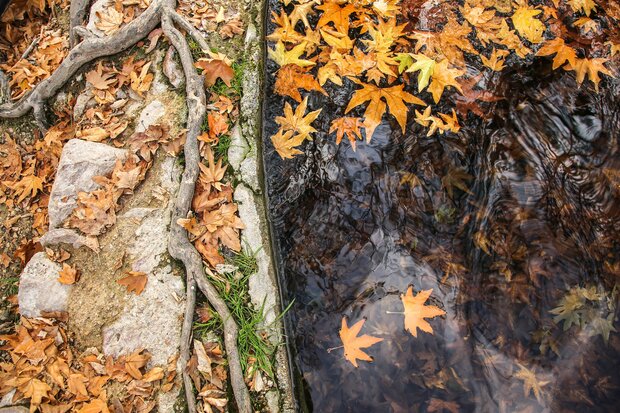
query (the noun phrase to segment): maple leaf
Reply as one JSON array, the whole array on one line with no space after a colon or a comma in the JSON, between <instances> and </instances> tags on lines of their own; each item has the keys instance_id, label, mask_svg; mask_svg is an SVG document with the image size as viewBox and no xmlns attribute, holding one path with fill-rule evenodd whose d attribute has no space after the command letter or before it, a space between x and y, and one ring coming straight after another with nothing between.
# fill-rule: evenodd
<instances>
[{"instance_id":1,"label":"maple leaf","mask_svg":"<svg viewBox=\"0 0 620 413\"><path fill-rule=\"evenodd\" d=\"M529 396L530 392L533 392L537 400L542 404L542 387L549 383L549 381L539 381L534 371L530 370L523 366L519 366L521 370L514 374L514 377L518 378L523 381L524 393L525 397Z\"/></svg>"},{"instance_id":2,"label":"maple leaf","mask_svg":"<svg viewBox=\"0 0 620 413\"><path fill-rule=\"evenodd\" d=\"M275 118L276 123L280 125L284 131L292 131L298 134L300 139L305 140L311 140L310 134L316 132L316 129L310 125L319 115L323 109L321 109L311 112L306 115L305 114L308 98L306 97L301 104L298 105L294 112L290 104L287 102L284 108L284 117L280 116Z\"/></svg>"},{"instance_id":3,"label":"maple leaf","mask_svg":"<svg viewBox=\"0 0 620 413\"><path fill-rule=\"evenodd\" d=\"M327 94L324 89L320 86L317 80L311 74L307 73L307 69L301 67L293 64L289 64L282 67L278 70L274 88L275 92L282 96L289 96L299 103L303 102L300 94L299 89L304 89L308 91L317 91L327 96Z\"/></svg>"},{"instance_id":4,"label":"maple leaf","mask_svg":"<svg viewBox=\"0 0 620 413\"><path fill-rule=\"evenodd\" d=\"M268 52L269 57L279 65L282 66L289 64L295 64L301 67L314 66L314 62L299 58L305 53L306 41L300 44L287 51L284 45L281 41L278 41L273 49L269 49Z\"/></svg>"},{"instance_id":5,"label":"maple leaf","mask_svg":"<svg viewBox=\"0 0 620 413\"><path fill-rule=\"evenodd\" d=\"M611 77L615 76L603 65L609 60L605 58L595 58L589 59L585 58L583 59L576 59L574 65L570 63L563 68L566 70L574 70L576 73L576 81L578 85L581 85L584 80L586 75L588 76L589 80L593 82L595 86L595 89L598 93L598 85L600 81L599 72Z\"/></svg>"},{"instance_id":6,"label":"maple leaf","mask_svg":"<svg viewBox=\"0 0 620 413\"><path fill-rule=\"evenodd\" d=\"M368 335L357 336L366 320L364 319L360 320L350 328L347 325L346 317L343 317L341 323L341 328L339 334L343 344L345 358L358 368L357 359L371 362L372 358L361 349L367 348L384 340L381 338L375 337Z\"/></svg>"},{"instance_id":7,"label":"maple leaf","mask_svg":"<svg viewBox=\"0 0 620 413\"><path fill-rule=\"evenodd\" d=\"M390 112L396 119L402 129L403 134L405 130L408 110L405 103L421 105L426 105L423 101L416 97L404 91L404 85L398 85L387 88L383 88L370 84L365 84L358 81L354 81L363 87L355 91L348 104L345 113L366 102L370 101L364 113L364 123L366 131L366 139L369 143L376 127L381 123L382 117L386 110L386 103L389 108ZM385 104L382 99L386 102Z\"/></svg>"},{"instance_id":8,"label":"maple leaf","mask_svg":"<svg viewBox=\"0 0 620 413\"><path fill-rule=\"evenodd\" d=\"M2 182L9 188L15 191L19 196L16 203L19 203L27 197L34 197L39 192L43 190L43 181L41 178L34 174L34 164L33 167L26 171L27 175L23 176L21 180L14 182L6 181Z\"/></svg>"},{"instance_id":9,"label":"maple leaf","mask_svg":"<svg viewBox=\"0 0 620 413\"><path fill-rule=\"evenodd\" d=\"M496 49L494 47L489 58L481 54L480 57L484 65L494 71L499 71L503 70L504 66L504 57L510 53L506 50Z\"/></svg>"},{"instance_id":10,"label":"maple leaf","mask_svg":"<svg viewBox=\"0 0 620 413\"><path fill-rule=\"evenodd\" d=\"M274 12L272 12L272 21L278 26L271 35L266 36L267 40L276 42L291 43L298 44L304 41L304 37L300 33L296 32L285 10L282 10L279 16Z\"/></svg>"},{"instance_id":11,"label":"maple leaf","mask_svg":"<svg viewBox=\"0 0 620 413\"><path fill-rule=\"evenodd\" d=\"M214 85L219 78L229 87L231 86L231 82L235 74L231 64L230 60L223 55L220 54L210 58L201 58L195 63L195 67L202 69L205 77L205 86L210 87Z\"/></svg>"},{"instance_id":12,"label":"maple leaf","mask_svg":"<svg viewBox=\"0 0 620 413\"><path fill-rule=\"evenodd\" d=\"M552 68L554 70L562 66L568 62L568 65L575 66L577 57L575 49L566 45L563 39L558 37L551 40L546 41L541 48L537 51L536 56L547 56L555 54Z\"/></svg>"},{"instance_id":13,"label":"maple leaf","mask_svg":"<svg viewBox=\"0 0 620 413\"><path fill-rule=\"evenodd\" d=\"M348 4L342 8L337 1L329 0L323 4L315 8L323 12L316 26L320 28L331 22L335 25L333 26L342 30L341 31L345 33L349 30L350 25L349 16L357 11L357 9L354 5Z\"/></svg>"},{"instance_id":14,"label":"maple leaf","mask_svg":"<svg viewBox=\"0 0 620 413\"><path fill-rule=\"evenodd\" d=\"M431 398L428 405L427 410L429 412L442 412L446 410L452 413L459 413L459 409L460 405L457 402L441 400L436 398Z\"/></svg>"},{"instance_id":15,"label":"maple leaf","mask_svg":"<svg viewBox=\"0 0 620 413\"><path fill-rule=\"evenodd\" d=\"M433 334L432 326L424 319L445 315L445 311L435 306L429 305L425 305L433 290L432 289L420 291L415 297L411 285L405 294L401 294L401 299L404 307L405 323L405 329L409 331L414 337L417 337L417 331L418 327L422 331Z\"/></svg>"},{"instance_id":16,"label":"maple leaf","mask_svg":"<svg viewBox=\"0 0 620 413\"><path fill-rule=\"evenodd\" d=\"M512 21L515 28L520 35L532 43L540 43L543 39L543 34L545 30L545 25L539 20L534 17L542 12L542 11L526 4L520 6L514 13L511 18Z\"/></svg>"},{"instance_id":17,"label":"maple leaf","mask_svg":"<svg viewBox=\"0 0 620 413\"><path fill-rule=\"evenodd\" d=\"M143 96L143 93L148 91L151 85L154 78L153 74L148 72L151 62L146 63L148 64L143 65L141 69L139 74L136 72L131 72L130 76L131 82L131 89L138 93L138 95Z\"/></svg>"},{"instance_id":18,"label":"maple leaf","mask_svg":"<svg viewBox=\"0 0 620 413\"><path fill-rule=\"evenodd\" d=\"M579 12L579 11L583 12L586 16L590 16L591 12L595 10L597 6L594 0L566 0L571 7L574 12Z\"/></svg>"},{"instance_id":19,"label":"maple leaf","mask_svg":"<svg viewBox=\"0 0 620 413\"><path fill-rule=\"evenodd\" d=\"M43 397L48 397L48 393L52 390L50 386L44 382L35 378L28 381L23 390L22 390L25 397L30 398L31 411L35 411L36 407L40 405ZM35 409L32 409L33 406Z\"/></svg>"},{"instance_id":20,"label":"maple leaf","mask_svg":"<svg viewBox=\"0 0 620 413\"><path fill-rule=\"evenodd\" d=\"M113 34L117 32L120 28L123 22L123 13L119 12L113 7L109 7L102 11L97 11L96 13L98 20L95 24L96 28L104 32L108 36Z\"/></svg>"},{"instance_id":21,"label":"maple leaf","mask_svg":"<svg viewBox=\"0 0 620 413\"><path fill-rule=\"evenodd\" d=\"M127 276L121 279L117 280L117 283L126 287L128 292L133 292L137 295L140 295L143 291L146 285L148 277L146 273L133 271L129 271Z\"/></svg>"},{"instance_id":22,"label":"maple leaf","mask_svg":"<svg viewBox=\"0 0 620 413\"><path fill-rule=\"evenodd\" d=\"M336 144L339 145L345 135L351 144L354 151L356 150L356 139L362 139L360 128L364 126L364 124L360 118L354 117L340 117L332 121L329 132L330 133L336 132Z\"/></svg>"},{"instance_id":23,"label":"maple leaf","mask_svg":"<svg viewBox=\"0 0 620 413\"><path fill-rule=\"evenodd\" d=\"M411 73L417 71L421 71L418 75L418 91L421 92L429 83L430 77L433 75L436 64L435 60L426 56L422 54L410 54L410 57L416 61L410 65L406 71L406 72Z\"/></svg>"},{"instance_id":24,"label":"maple leaf","mask_svg":"<svg viewBox=\"0 0 620 413\"><path fill-rule=\"evenodd\" d=\"M296 148L302 144L304 141L304 137L298 134L293 137L293 131L286 131L285 133L281 127L276 134L271 136L271 140L273 145L275 149L282 159L288 159L292 158L297 155L304 153Z\"/></svg>"},{"instance_id":25,"label":"maple leaf","mask_svg":"<svg viewBox=\"0 0 620 413\"><path fill-rule=\"evenodd\" d=\"M450 168L447 174L443 176L441 181L442 187L446 189L451 199L453 196L453 188L457 188L467 193L471 194L471 192L468 188L465 182L474 178L463 169L459 168Z\"/></svg>"},{"instance_id":26,"label":"maple leaf","mask_svg":"<svg viewBox=\"0 0 620 413\"><path fill-rule=\"evenodd\" d=\"M224 178L228 165L222 166L223 159L219 159L216 163L212 148L207 145L206 149L206 155L208 166L206 166L202 163L199 164L200 170L199 182L208 190L212 187L218 191L222 191L222 184L221 180Z\"/></svg>"},{"instance_id":27,"label":"maple leaf","mask_svg":"<svg viewBox=\"0 0 620 413\"><path fill-rule=\"evenodd\" d=\"M73 267L65 263L63 263L62 269L59 273L58 281L62 284L69 285L74 284L78 279L78 271Z\"/></svg>"},{"instance_id":28,"label":"maple leaf","mask_svg":"<svg viewBox=\"0 0 620 413\"><path fill-rule=\"evenodd\" d=\"M87 81L95 88L101 90L106 90L108 89L117 82L117 79L115 78L114 73L104 73L103 64L100 62L95 70L89 71L85 76Z\"/></svg>"},{"instance_id":29,"label":"maple leaf","mask_svg":"<svg viewBox=\"0 0 620 413\"><path fill-rule=\"evenodd\" d=\"M433 72L432 81L427 90L432 94L435 103L438 103L446 87L453 87L462 93L462 90L460 85L456 78L465 74L465 70L448 67L451 65L447 58L435 64Z\"/></svg>"},{"instance_id":30,"label":"maple leaf","mask_svg":"<svg viewBox=\"0 0 620 413\"><path fill-rule=\"evenodd\" d=\"M320 0L312 0L302 3L296 4L293 9L291 13L289 14L291 26L294 27L300 19L306 28L310 28L310 24L308 20L308 15L314 15L315 13L314 7L316 4L320 4Z\"/></svg>"}]
</instances>

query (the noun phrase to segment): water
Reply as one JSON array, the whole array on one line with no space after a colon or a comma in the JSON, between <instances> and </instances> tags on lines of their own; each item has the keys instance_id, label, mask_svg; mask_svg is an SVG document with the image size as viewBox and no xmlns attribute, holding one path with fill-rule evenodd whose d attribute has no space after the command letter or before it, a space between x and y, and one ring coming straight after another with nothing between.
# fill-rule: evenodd
<instances>
[{"instance_id":1,"label":"water","mask_svg":"<svg viewBox=\"0 0 620 413\"><path fill-rule=\"evenodd\" d=\"M267 142L264 149L267 193L281 279L287 300L296 300L288 314L290 342L299 380L300 408L316 412L605 412L620 411L620 335L612 330L605 340L605 329L619 329L616 287L620 271L620 145L620 82L605 80L598 94L587 84L578 89L572 74L562 71L551 72L547 61L513 66L486 85L495 102L482 105L482 118L469 114L457 135L425 137L425 131L410 118L404 135L393 118L385 119L369 144L359 142L355 153L346 141L338 147L327 133L331 120L341 115L355 85L329 89L330 97L310 94L308 111L323 107L314 141L303 147L306 154L283 162ZM403 329L403 315L386 313L403 311L400 296L411 285L417 291L433 288L431 302L448 313L431 321L435 334L418 333L417 339ZM342 317L347 315L349 324L366 317L362 332L385 339L367 350L374 362L361 362L358 369L343 358L342 350L326 351L341 344L338 334ZM564 321L554 322L553 310L567 297L582 299L583 328L573 325L564 332ZM274 65L269 62L265 100L265 140L277 130L273 120L283 106L282 98L272 93ZM531 389L527 387L529 371L536 375Z\"/></svg>"}]
</instances>

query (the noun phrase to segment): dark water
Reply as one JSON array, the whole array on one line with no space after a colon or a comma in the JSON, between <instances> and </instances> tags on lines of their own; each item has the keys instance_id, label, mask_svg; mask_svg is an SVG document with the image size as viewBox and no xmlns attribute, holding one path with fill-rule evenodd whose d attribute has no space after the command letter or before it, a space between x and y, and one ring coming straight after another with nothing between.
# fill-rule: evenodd
<instances>
[{"instance_id":1,"label":"dark water","mask_svg":"<svg viewBox=\"0 0 620 413\"><path fill-rule=\"evenodd\" d=\"M578 89L572 74L562 71L550 72L549 61L510 68L488 82L487 89L499 99L482 107L483 118L470 114L457 135L425 137L426 131L411 120L404 135L393 118L385 119L369 144L359 142L354 153L347 141L338 146L327 133L331 119L342 115L354 85L345 81L345 87L328 90L330 97L310 94L308 110L324 109L314 125L319 131L304 148L305 154L284 162L278 157L268 139L277 129L273 120L283 107L283 99L272 92L274 64L269 62L265 103L264 157L268 199L282 283L288 299L296 300L288 315L290 342L302 387L298 388L301 408L316 412L620 412L620 340L616 285L620 272L620 83L605 79L598 94L587 84ZM411 284L416 291L433 288L431 302L445 310L447 316L431 320L435 335L420 333L416 339L404 330L402 315L385 313L402 311L400 296ZM375 360L356 369L339 350L328 353L327 349L341 345L338 333L343 315L351 321L368 318L361 332L385 338L367 351ZM564 300L579 299L582 327L555 320L552 310L560 306ZM533 372L542 392L529 391L525 372Z\"/></svg>"}]
</instances>

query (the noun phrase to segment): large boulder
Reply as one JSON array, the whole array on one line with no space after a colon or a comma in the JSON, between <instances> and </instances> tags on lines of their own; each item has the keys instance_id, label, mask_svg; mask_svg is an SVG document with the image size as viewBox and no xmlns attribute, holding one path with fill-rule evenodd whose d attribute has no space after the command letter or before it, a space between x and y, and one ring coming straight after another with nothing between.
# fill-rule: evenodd
<instances>
[{"instance_id":1,"label":"large boulder","mask_svg":"<svg viewBox=\"0 0 620 413\"><path fill-rule=\"evenodd\" d=\"M72 139L65 144L62 152L53 186L51 191L48 209L50 229L60 227L63 221L69 217L76 204L78 191L89 192L94 190L99 186L93 180L94 176L106 175L112 172L117 159L124 159L127 155L127 150L114 148L105 144L76 139Z\"/></svg>"},{"instance_id":2,"label":"large boulder","mask_svg":"<svg viewBox=\"0 0 620 413\"><path fill-rule=\"evenodd\" d=\"M39 252L32 257L25 267L21 275L18 294L18 301L20 313L27 317L38 317L44 312L66 311L70 292L72 287L69 285L64 285L58 282L59 272L61 269L60 265L50 260L45 253Z\"/></svg>"}]
</instances>

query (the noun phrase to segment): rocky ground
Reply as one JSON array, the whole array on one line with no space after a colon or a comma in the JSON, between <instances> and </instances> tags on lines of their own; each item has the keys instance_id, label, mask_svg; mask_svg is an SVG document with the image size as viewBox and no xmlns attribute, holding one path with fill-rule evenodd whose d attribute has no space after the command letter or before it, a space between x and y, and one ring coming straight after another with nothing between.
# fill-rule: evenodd
<instances>
[{"instance_id":1,"label":"rocky ground","mask_svg":"<svg viewBox=\"0 0 620 413\"><path fill-rule=\"evenodd\" d=\"M44 412L221 411L292 411L292 402L286 353L279 323L280 306L267 229L258 160L262 43L262 2L219 1L178 3L176 12L193 27L181 25L193 61L206 79L206 117L197 119L185 87L187 70L179 59L180 48L157 26L118 54L92 59L74 72L44 104L43 114L35 112L0 122L0 150L3 230L0 265L3 300L3 362L0 367L0 407L23 406ZM62 57L70 51L69 24L75 16L66 2L54 2L42 8L25 1L37 27L15 14L5 15L0 38L8 63L0 66L9 76L12 98L33 99L39 84L53 79L62 59L49 59L43 39L60 39ZM84 25L90 36L103 39L123 36L123 27L148 16L155 5L99 0L93 4ZM190 214L175 219L191 161L183 143L192 139L199 145L200 169ZM175 253L175 235L180 227L199 252L204 273L188 277L186 256ZM244 405L239 389L249 390L251 409ZM34 43L36 52L25 58L15 58ZM229 318L211 297L222 298ZM29 78L33 68L41 68L39 76ZM238 331L231 342L231 321ZM192 121L201 129L193 136ZM242 374L235 382L237 363ZM29 84L16 82L23 75Z\"/></svg>"}]
</instances>

